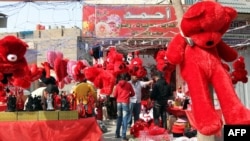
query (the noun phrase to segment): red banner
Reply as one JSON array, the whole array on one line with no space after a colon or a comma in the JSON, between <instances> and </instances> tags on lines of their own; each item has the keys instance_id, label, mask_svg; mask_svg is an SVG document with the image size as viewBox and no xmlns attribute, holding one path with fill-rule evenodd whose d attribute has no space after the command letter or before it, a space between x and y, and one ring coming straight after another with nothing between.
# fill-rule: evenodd
<instances>
[{"instance_id":1,"label":"red banner","mask_svg":"<svg viewBox=\"0 0 250 141\"><path fill-rule=\"evenodd\" d=\"M83 36L86 37L109 38L128 38L132 37L137 38L155 38L159 37L161 38L168 37L172 37L178 32L178 28L176 26L176 17L174 12L174 8L170 5L92 5L88 5L83 7Z\"/></svg>"}]
</instances>

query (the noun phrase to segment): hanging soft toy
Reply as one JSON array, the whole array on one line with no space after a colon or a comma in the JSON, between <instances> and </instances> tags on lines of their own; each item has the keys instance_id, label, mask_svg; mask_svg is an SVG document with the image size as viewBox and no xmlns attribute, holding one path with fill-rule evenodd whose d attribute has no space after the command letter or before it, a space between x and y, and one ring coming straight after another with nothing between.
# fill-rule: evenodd
<instances>
[{"instance_id":1,"label":"hanging soft toy","mask_svg":"<svg viewBox=\"0 0 250 141\"><path fill-rule=\"evenodd\" d=\"M84 80L85 78L85 76L83 72L85 71L83 70L87 67L87 63L86 65L83 61L79 60L79 62L78 60L74 68L73 69L73 77L75 81L79 81L80 82Z\"/></svg>"},{"instance_id":2,"label":"hanging soft toy","mask_svg":"<svg viewBox=\"0 0 250 141\"><path fill-rule=\"evenodd\" d=\"M233 84L235 84L239 82L247 83L248 81L247 75L248 73L246 69L245 68L245 62L243 57L241 55L233 64L233 69L234 69L232 73L231 72L232 80Z\"/></svg>"},{"instance_id":3,"label":"hanging soft toy","mask_svg":"<svg viewBox=\"0 0 250 141\"><path fill-rule=\"evenodd\" d=\"M166 54L166 50L160 50L156 53L155 60L157 64L156 65L157 70L161 71L162 73L163 71L164 77L167 83L170 83L170 81L172 73L175 69L175 65L170 64L167 58Z\"/></svg>"},{"instance_id":4,"label":"hanging soft toy","mask_svg":"<svg viewBox=\"0 0 250 141\"><path fill-rule=\"evenodd\" d=\"M126 63L123 59L124 59L123 54L122 54L118 52L117 51L115 47L110 47L105 60L105 69L111 72L115 77L120 74L125 73L128 71Z\"/></svg>"},{"instance_id":5,"label":"hanging soft toy","mask_svg":"<svg viewBox=\"0 0 250 141\"><path fill-rule=\"evenodd\" d=\"M135 76L139 78L142 78L146 76L147 75L147 71L143 65L143 61L139 56L139 52L137 52L139 51L135 52L135 57L133 58L128 66L128 73L131 75Z\"/></svg>"},{"instance_id":6,"label":"hanging soft toy","mask_svg":"<svg viewBox=\"0 0 250 141\"><path fill-rule=\"evenodd\" d=\"M29 73L29 68L27 62L25 58L25 54L28 47L28 45L23 41L15 36L9 35L10 36L6 36L0 40L0 80L4 85L9 83L10 84L20 87L25 88L29 88L31 83L30 77L28 71Z\"/></svg>"},{"instance_id":7,"label":"hanging soft toy","mask_svg":"<svg viewBox=\"0 0 250 141\"><path fill-rule=\"evenodd\" d=\"M184 13L180 26L180 33L175 36L169 44L167 51L167 57L170 63L175 65L180 63L180 71L182 77L187 83L192 103L191 106L196 128L201 133L205 135L210 135L215 134L220 131L223 125L222 118L216 111L212 102L209 91L209 83L213 87L217 95L221 109L224 118L225 124L250 124L250 110L245 107L237 96L229 73L222 64L221 60L228 62L234 61L238 56L237 52L223 41L222 37L229 28L231 23L237 15L237 11L232 8L224 6L217 2L205 1L198 2L193 5Z\"/></svg>"},{"instance_id":8,"label":"hanging soft toy","mask_svg":"<svg viewBox=\"0 0 250 141\"><path fill-rule=\"evenodd\" d=\"M91 67L89 67L84 70L84 74L87 80L88 80L93 83L95 87L100 89L100 93L106 95L110 95L112 93L113 89L113 88L115 84L116 79L114 75L108 71L103 69L104 68Z\"/></svg>"}]
</instances>

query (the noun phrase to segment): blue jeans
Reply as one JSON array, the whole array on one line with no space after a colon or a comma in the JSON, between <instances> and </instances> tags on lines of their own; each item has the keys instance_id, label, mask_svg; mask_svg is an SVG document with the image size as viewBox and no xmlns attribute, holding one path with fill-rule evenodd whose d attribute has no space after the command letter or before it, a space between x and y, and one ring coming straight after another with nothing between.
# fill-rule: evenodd
<instances>
[{"instance_id":1,"label":"blue jeans","mask_svg":"<svg viewBox=\"0 0 250 141\"><path fill-rule=\"evenodd\" d=\"M122 126L122 138L126 138L127 126L127 122L129 114L129 105L126 103L117 103L117 117L118 115L117 119L116 132L116 136L120 136L120 129Z\"/></svg>"},{"instance_id":2,"label":"blue jeans","mask_svg":"<svg viewBox=\"0 0 250 141\"><path fill-rule=\"evenodd\" d=\"M141 110L141 103L132 103L130 102L129 106L130 112L129 116L128 123L131 127L132 123L132 118L134 115L134 124L138 119L139 121L139 117Z\"/></svg>"}]
</instances>

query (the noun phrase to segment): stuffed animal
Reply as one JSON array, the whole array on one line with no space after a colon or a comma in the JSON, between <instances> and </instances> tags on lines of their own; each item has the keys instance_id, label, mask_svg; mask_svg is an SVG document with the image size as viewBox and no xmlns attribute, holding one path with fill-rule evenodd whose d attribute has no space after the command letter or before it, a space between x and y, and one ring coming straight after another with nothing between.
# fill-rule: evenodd
<instances>
[{"instance_id":1,"label":"stuffed animal","mask_svg":"<svg viewBox=\"0 0 250 141\"><path fill-rule=\"evenodd\" d=\"M123 54L122 54L118 52L117 51L115 47L110 47L105 60L105 69L109 71L116 77L120 74L125 73L128 71L126 64L126 62L124 60Z\"/></svg>"},{"instance_id":2,"label":"stuffed animal","mask_svg":"<svg viewBox=\"0 0 250 141\"><path fill-rule=\"evenodd\" d=\"M180 33L175 36L171 41L167 49L167 57L170 63L180 65L180 72L183 79L187 83L192 103L191 106L197 130L204 135L211 135L220 131L223 124L222 118L217 113L212 102L209 86L211 84L217 95L219 101L225 124L250 124L250 112L241 102L237 95L233 86L229 72L223 67L221 59L228 63L234 61L238 56L237 52L223 41L222 37L228 29L231 23L237 15L237 11L232 8L224 6L216 2L206 1L198 2L191 6L184 14L180 24Z\"/></svg>"},{"instance_id":3,"label":"stuffed animal","mask_svg":"<svg viewBox=\"0 0 250 141\"><path fill-rule=\"evenodd\" d=\"M93 84L96 88L100 89L100 93L106 95L110 95L112 93L114 85L115 85L116 78L115 77L112 73L107 70L102 69L104 68L93 67L89 67L85 69L84 70L84 74L87 80L88 80L93 83Z\"/></svg>"},{"instance_id":4,"label":"stuffed animal","mask_svg":"<svg viewBox=\"0 0 250 141\"><path fill-rule=\"evenodd\" d=\"M247 75L248 73L246 69L245 68L245 64L244 59L241 55L233 64L233 69L234 69L232 73L231 72L232 80L233 84L235 84L240 81L244 83L247 83L248 80Z\"/></svg>"},{"instance_id":5,"label":"stuffed animal","mask_svg":"<svg viewBox=\"0 0 250 141\"><path fill-rule=\"evenodd\" d=\"M155 61L157 62L156 66L157 70L161 71L162 73L163 71L164 77L164 78L169 85L171 78L172 71L173 72L175 69L175 65L170 64L167 58L166 54L166 50L160 50L156 53L155 57Z\"/></svg>"},{"instance_id":6,"label":"stuffed animal","mask_svg":"<svg viewBox=\"0 0 250 141\"><path fill-rule=\"evenodd\" d=\"M28 47L28 46L25 42L15 36L9 35L7 36L6 36L0 40L0 79L1 83L5 84L9 84L20 87L25 88L29 88L31 83L31 79L29 75L30 70L27 62L25 56L26 51Z\"/></svg>"},{"instance_id":7,"label":"stuffed animal","mask_svg":"<svg viewBox=\"0 0 250 141\"><path fill-rule=\"evenodd\" d=\"M131 76L135 76L139 78L142 78L146 76L147 75L147 71L145 67L143 65L143 61L139 56L137 57L136 57L132 59L130 64L128 66L128 72Z\"/></svg>"}]
</instances>

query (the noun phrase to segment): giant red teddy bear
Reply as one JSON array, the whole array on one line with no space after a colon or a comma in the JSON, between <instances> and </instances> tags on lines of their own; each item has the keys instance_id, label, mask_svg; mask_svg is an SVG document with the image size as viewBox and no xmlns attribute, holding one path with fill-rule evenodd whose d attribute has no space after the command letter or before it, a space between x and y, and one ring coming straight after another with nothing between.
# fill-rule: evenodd
<instances>
[{"instance_id":1,"label":"giant red teddy bear","mask_svg":"<svg viewBox=\"0 0 250 141\"><path fill-rule=\"evenodd\" d=\"M223 124L222 119L217 113L212 102L209 91L209 83L213 86L218 98L223 116L226 124L250 124L250 111L242 104L235 91L229 73L223 66L221 60L222 59L227 62L231 62L235 60L238 55L236 51L225 43L222 39L223 34L227 31L231 23L237 15L237 11L232 8L223 6L216 2L206 1L198 2L193 5L184 13L180 26L180 33L176 35L170 43L167 50L167 57L170 63L175 64L180 64L180 71L183 79L187 82L192 103L192 111L198 131L205 135L211 135L220 131Z\"/></svg>"}]
</instances>

